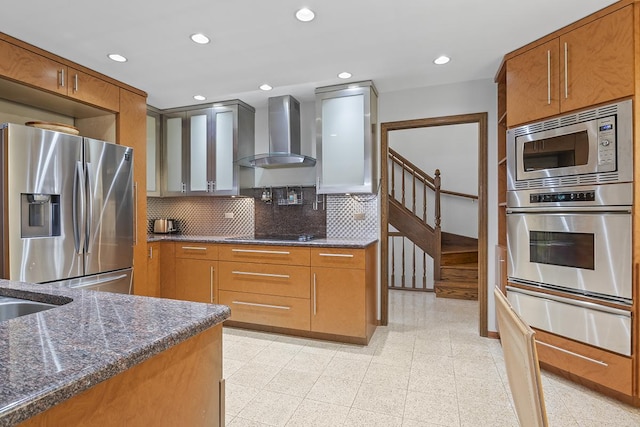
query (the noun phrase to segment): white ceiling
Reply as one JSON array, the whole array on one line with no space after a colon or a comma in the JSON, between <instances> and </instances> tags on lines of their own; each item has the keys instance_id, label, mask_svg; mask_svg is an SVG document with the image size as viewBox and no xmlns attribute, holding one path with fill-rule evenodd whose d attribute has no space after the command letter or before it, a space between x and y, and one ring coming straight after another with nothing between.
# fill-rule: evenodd
<instances>
[{"instance_id":1,"label":"white ceiling","mask_svg":"<svg viewBox=\"0 0 640 427\"><path fill-rule=\"evenodd\" d=\"M606 6L615 2L610 0L230 0L110 0L106 1L68 0L6 0L2 6L1 31L148 92L148 104L161 108L197 104L192 95L203 94L209 102L238 98L256 107L264 106L268 97L291 93L302 101L313 100L315 87L343 83L336 74L348 70L354 76L348 81L373 80L380 93L471 80L493 78L504 54ZM305 5L316 12L316 19L309 23L298 22L294 17L295 10ZM207 34L213 41L207 45L195 45L188 37L197 31ZM443 66L435 66L431 61L442 53L451 56L451 62ZM107 58L107 53L120 53L130 60L125 63L115 63ZM266 82L275 88L269 92L259 91L258 86Z\"/></svg>"}]
</instances>

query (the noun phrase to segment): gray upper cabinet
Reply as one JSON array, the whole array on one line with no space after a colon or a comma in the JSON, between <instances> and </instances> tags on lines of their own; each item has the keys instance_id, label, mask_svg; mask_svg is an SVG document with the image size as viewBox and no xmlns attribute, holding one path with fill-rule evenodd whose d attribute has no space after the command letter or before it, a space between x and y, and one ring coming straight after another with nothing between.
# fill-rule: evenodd
<instances>
[{"instance_id":1,"label":"gray upper cabinet","mask_svg":"<svg viewBox=\"0 0 640 427\"><path fill-rule=\"evenodd\" d=\"M240 194L240 188L254 186L254 170L240 167L234 162L239 158L254 154L255 118L255 109L239 100L211 104L205 107L172 109L163 111L162 189L161 196L232 196Z\"/></svg>"},{"instance_id":2,"label":"gray upper cabinet","mask_svg":"<svg viewBox=\"0 0 640 427\"><path fill-rule=\"evenodd\" d=\"M147 170L147 196L160 196L160 179L161 125L161 116L159 111L149 108L147 112L146 124L147 134L146 156L147 160L146 164Z\"/></svg>"},{"instance_id":3,"label":"gray upper cabinet","mask_svg":"<svg viewBox=\"0 0 640 427\"><path fill-rule=\"evenodd\" d=\"M377 92L371 80L357 83L316 88L317 142L316 152L317 160L317 194L370 193L377 192L377 165L375 148L377 127Z\"/></svg>"}]
</instances>

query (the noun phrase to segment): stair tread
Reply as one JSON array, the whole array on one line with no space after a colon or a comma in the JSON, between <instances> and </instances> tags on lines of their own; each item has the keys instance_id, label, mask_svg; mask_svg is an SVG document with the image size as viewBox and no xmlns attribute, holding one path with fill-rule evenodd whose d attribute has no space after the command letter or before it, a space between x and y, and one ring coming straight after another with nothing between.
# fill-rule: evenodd
<instances>
[{"instance_id":1,"label":"stair tread","mask_svg":"<svg viewBox=\"0 0 640 427\"><path fill-rule=\"evenodd\" d=\"M435 287L458 288L477 288L478 284L477 280L470 281L456 280L440 280L435 282Z\"/></svg>"},{"instance_id":2,"label":"stair tread","mask_svg":"<svg viewBox=\"0 0 640 427\"><path fill-rule=\"evenodd\" d=\"M479 263L476 262L472 263L464 263L456 264L442 265L441 268L444 269L454 269L473 270L477 270L478 268L478 264Z\"/></svg>"}]
</instances>

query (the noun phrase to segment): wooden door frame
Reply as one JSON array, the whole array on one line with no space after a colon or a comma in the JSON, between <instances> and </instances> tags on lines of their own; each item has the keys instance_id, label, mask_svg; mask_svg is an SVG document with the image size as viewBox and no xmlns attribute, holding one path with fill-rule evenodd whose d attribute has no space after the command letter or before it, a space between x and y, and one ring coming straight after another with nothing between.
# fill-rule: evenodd
<instances>
[{"instance_id":1,"label":"wooden door frame","mask_svg":"<svg viewBox=\"0 0 640 427\"><path fill-rule=\"evenodd\" d=\"M381 123L381 216L380 273L381 295L381 325L388 325L388 196L388 133L392 131L441 126L476 123L478 127L478 292L479 314L479 334L484 337L488 337L487 299L488 291L487 287L488 281L488 214L487 210L488 182L487 154L488 150L488 112L478 113Z\"/></svg>"}]
</instances>

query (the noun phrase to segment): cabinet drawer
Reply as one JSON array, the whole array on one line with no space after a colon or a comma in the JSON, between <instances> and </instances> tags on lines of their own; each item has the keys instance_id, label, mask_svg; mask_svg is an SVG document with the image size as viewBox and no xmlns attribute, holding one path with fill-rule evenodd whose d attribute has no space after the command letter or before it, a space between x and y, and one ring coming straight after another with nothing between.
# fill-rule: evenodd
<instances>
[{"instance_id":1,"label":"cabinet drawer","mask_svg":"<svg viewBox=\"0 0 640 427\"><path fill-rule=\"evenodd\" d=\"M321 267L349 268L364 269L365 267L365 249L335 248L311 248L311 265Z\"/></svg>"},{"instance_id":2,"label":"cabinet drawer","mask_svg":"<svg viewBox=\"0 0 640 427\"><path fill-rule=\"evenodd\" d=\"M226 290L220 290L219 295L219 303L231 307L231 316L229 320L248 323L303 330L310 330L310 303L309 299L264 295L230 291Z\"/></svg>"},{"instance_id":3,"label":"cabinet drawer","mask_svg":"<svg viewBox=\"0 0 640 427\"><path fill-rule=\"evenodd\" d=\"M212 244L192 243L176 243L175 252L176 258L206 259L214 260L218 259L218 247Z\"/></svg>"},{"instance_id":4,"label":"cabinet drawer","mask_svg":"<svg viewBox=\"0 0 640 427\"><path fill-rule=\"evenodd\" d=\"M267 264L259 264L221 261L219 267L219 281L221 289L243 292L304 298L310 298L310 272L308 267L302 266L291 266Z\"/></svg>"},{"instance_id":5,"label":"cabinet drawer","mask_svg":"<svg viewBox=\"0 0 640 427\"><path fill-rule=\"evenodd\" d=\"M219 254L220 260L242 262L294 265L309 265L309 257L310 249L306 247L277 246L263 245L221 245L219 249Z\"/></svg>"},{"instance_id":6,"label":"cabinet drawer","mask_svg":"<svg viewBox=\"0 0 640 427\"><path fill-rule=\"evenodd\" d=\"M536 330L536 347L539 360L542 365L549 365L567 372L628 395L632 395L632 359L627 357L560 337L540 330Z\"/></svg>"}]
</instances>

